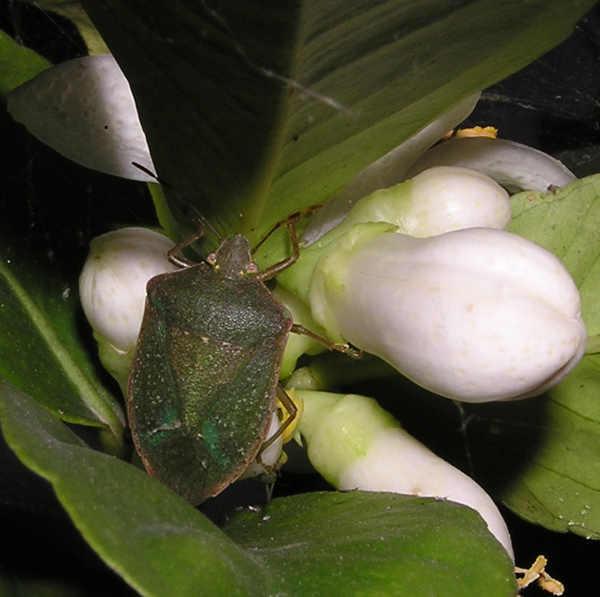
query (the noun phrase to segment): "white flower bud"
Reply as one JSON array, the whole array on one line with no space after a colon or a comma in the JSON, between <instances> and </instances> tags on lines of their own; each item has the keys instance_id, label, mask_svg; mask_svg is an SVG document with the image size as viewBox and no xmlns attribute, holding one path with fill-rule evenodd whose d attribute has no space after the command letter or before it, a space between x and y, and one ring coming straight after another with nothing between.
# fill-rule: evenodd
<instances>
[{"instance_id":1,"label":"white flower bud","mask_svg":"<svg viewBox=\"0 0 600 597\"><path fill-rule=\"evenodd\" d=\"M12 92L7 101L7 110L17 122L23 123L34 136L67 158L86 167L122 177L149 182L156 182L153 178L134 166L133 161L154 172L154 168L145 135L142 129L134 99L128 82L112 55L95 55L68 61L44 71Z\"/></svg>"},{"instance_id":2,"label":"white flower bud","mask_svg":"<svg viewBox=\"0 0 600 597\"><path fill-rule=\"evenodd\" d=\"M282 458L283 444L283 437L281 435L276 439L265 449L259 453L260 458L255 458L239 478L242 479L264 475L271 467L274 471ZM278 432L281 426L277 410L275 410L272 415L269 429L264 441L267 442Z\"/></svg>"},{"instance_id":3,"label":"white flower bud","mask_svg":"<svg viewBox=\"0 0 600 597\"><path fill-rule=\"evenodd\" d=\"M574 174L559 161L540 151L522 144L506 140L482 137L469 137L467 138L454 138L440 143L422 155L406 174L406 178L410 178L427 169L437 166L455 166L475 169L488 175L511 192L517 192L523 190L537 190L541 192L547 192L554 187L563 187L577 180Z\"/></svg>"},{"instance_id":4,"label":"white flower bud","mask_svg":"<svg viewBox=\"0 0 600 597\"><path fill-rule=\"evenodd\" d=\"M437 456L410 435L372 399L356 395L339 395L321 392L296 390L297 395L304 401L304 414L298 426L305 440L310 461L323 477L340 490L384 491L412 495L445 499L468 506L478 511L490 530L512 558L513 554L509 532L497 507L487 493L469 477Z\"/></svg>"},{"instance_id":5,"label":"white flower bud","mask_svg":"<svg viewBox=\"0 0 600 597\"><path fill-rule=\"evenodd\" d=\"M511 207L508 193L491 178L475 170L455 167L436 167L425 171L414 178L390 188L377 191L357 202L344 221L334 229L323 240L339 236L356 224L372 222L385 222L395 225L398 233L418 237L428 237L459 229L478 227L506 229L511 221Z\"/></svg>"},{"instance_id":6,"label":"white flower bud","mask_svg":"<svg viewBox=\"0 0 600 597\"><path fill-rule=\"evenodd\" d=\"M327 350L323 344L304 334L291 333L288 336L282 361L279 378L283 380L287 378L295 371L298 359L305 354L314 355ZM306 304L282 287L278 285L272 290L274 298L283 304L292 317L295 324L300 325L313 332L322 336L325 332L314 321Z\"/></svg>"},{"instance_id":7,"label":"white flower bud","mask_svg":"<svg viewBox=\"0 0 600 597\"><path fill-rule=\"evenodd\" d=\"M430 147L461 122L471 113L480 97L479 93L465 99L378 160L370 165L350 180L339 195L327 202L324 207L312 216L301 238L307 247L340 223L347 215L357 201L379 189L392 187L406 178L405 174L408 169L426 149Z\"/></svg>"},{"instance_id":8,"label":"white flower bud","mask_svg":"<svg viewBox=\"0 0 600 597\"><path fill-rule=\"evenodd\" d=\"M337 250L322 258L314 270L307 297L315 320L334 338L343 340L380 357L416 383L438 394L466 402L480 402L521 398L541 393L559 381L576 365L585 350L586 332L581 316L579 293L567 270L554 255L521 237L500 230L473 228L422 239L396 234L384 233L355 244L347 250Z\"/></svg>"},{"instance_id":9,"label":"white flower bud","mask_svg":"<svg viewBox=\"0 0 600 597\"><path fill-rule=\"evenodd\" d=\"M147 282L156 275L179 269L167 260L167 253L175 244L165 236L144 228L126 228L105 234L94 239L91 243L90 253L80 276L79 285L82 305L87 318L95 332L120 352L127 353L135 349L144 312Z\"/></svg>"}]
</instances>

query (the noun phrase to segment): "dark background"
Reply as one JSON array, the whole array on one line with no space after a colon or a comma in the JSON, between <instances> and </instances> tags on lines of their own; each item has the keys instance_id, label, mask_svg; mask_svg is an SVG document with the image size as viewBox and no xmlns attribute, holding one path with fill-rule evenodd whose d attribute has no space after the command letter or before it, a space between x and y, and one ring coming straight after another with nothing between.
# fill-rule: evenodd
<instances>
[{"instance_id":1,"label":"dark background","mask_svg":"<svg viewBox=\"0 0 600 597\"><path fill-rule=\"evenodd\" d=\"M499 129L499 136L524 143L560 157L579 177L600 171L600 5L579 24L570 39L529 67L484 92L482 99L464 126L493 125ZM29 137L16 135L19 145L2 158L0 168L4 197L21 196L23 201L9 207L0 196L0 229L41 244L60 226L74 271L82 265L90 238L102 232L106 220L133 225L155 223L151 204L142 185L116 179L75 166ZM48 581L69 587L72 595L135 595L132 590L106 567L79 536L45 482L23 467L5 445L0 443L0 595L50 595ZM567 596L590 597L599 594L596 572L600 564L600 544L577 536L557 534L524 522L507 511L503 511L514 539L517 563L526 567L541 553L549 559L548 572L565 584ZM0 0L0 28L56 63L86 54L85 46L69 22L57 16L11 0ZM215 519L250 492L258 502L265 498L265 487L253 481L236 485L202 508ZM320 478L286 473L276 482L275 495L328 488ZM15 126L3 109L0 115L0 130L12 132ZM525 592L532 596L544 594L535 586ZM103 202L94 199L96 188L102 188ZM60 245L51 248L60 254Z\"/></svg>"}]
</instances>

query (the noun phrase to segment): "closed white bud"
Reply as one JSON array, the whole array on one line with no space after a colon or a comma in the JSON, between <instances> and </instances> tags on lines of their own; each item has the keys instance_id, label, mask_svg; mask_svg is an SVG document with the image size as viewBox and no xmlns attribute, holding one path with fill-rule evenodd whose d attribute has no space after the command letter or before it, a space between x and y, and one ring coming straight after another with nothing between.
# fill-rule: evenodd
<instances>
[{"instance_id":1,"label":"closed white bud","mask_svg":"<svg viewBox=\"0 0 600 597\"><path fill-rule=\"evenodd\" d=\"M358 201L343 222L329 233L323 240L338 236L358 223L385 222L397 226L397 232L417 237L427 237L465 228L479 227L506 229L510 222L512 213L508 193L496 182L484 174L467 168L449 167L436 167L425 171L414 178L387 189L381 189Z\"/></svg>"},{"instance_id":2,"label":"closed white bud","mask_svg":"<svg viewBox=\"0 0 600 597\"><path fill-rule=\"evenodd\" d=\"M134 161L154 172L153 165L145 135L142 129L134 99L128 82L112 55L105 54L85 57L65 62L44 71L12 92L7 101L8 111L17 122L23 123L33 135L65 157L86 167L129 179L155 182L155 179L133 165Z\"/></svg>"},{"instance_id":3,"label":"closed white bud","mask_svg":"<svg viewBox=\"0 0 600 597\"><path fill-rule=\"evenodd\" d=\"M163 235L144 228L125 228L102 235L92 240L89 255L80 276L79 284L81 301L86 316L95 332L116 349L124 353L132 351L136 346L144 311L147 282L156 275L179 269L167 259L167 253L175 244Z\"/></svg>"},{"instance_id":4,"label":"closed white bud","mask_svg":"<svg viewBox=\"0 0 600 597\"><path fill-rule=\"evenodd\" d=\"M340 247L321 259L314 269L307 296L315 320L334 338L346 341L381 358L414 382L438 394L462 401L479 402L516 399L538 394L560 381L576 364L584 353L587 335L581 315L579 292L564 266L554 255L524 238L500 230L472 228L423 239L392 233L372 235L342 251ZM351 231L359 239L358 226Z\"/></svg>"},{"instance_id":5,"label":"closed white bud","mask_svg":"<svg viewBox=\"0 0 600 597\"><path fill-rule=\"evenodd\" d=\"M538 150L516 142L506 140L476 136L477 137L455 138L441 142L422 155L406 174L406 178L410 178L425 170L438 166L455 166L474 169L486 174L508 189L511 193L523 190L537 190L541 192L547 192L553 188L566 186L576 180L575 175L558 160Z\"/></svg>"},{"instance_id":6,"label":"closed white bud","mask_svg":"<svg viewBox=\"0 0 600 597\"><path fill-rule=\"evenodd\" d=\"M376 401L359 395L340 395L321 392L295 390L304 403L304 413L299 423L300 431L305 439L310 461L323 477L340 490L384 491L410 495L445 499L468 506L479 512L489 529L513 558L513 552L508 529L497 507L487 493L472 479L433 453L426 447L408 434L392 416L379 407Z\"/></svg>"}]
</instances>

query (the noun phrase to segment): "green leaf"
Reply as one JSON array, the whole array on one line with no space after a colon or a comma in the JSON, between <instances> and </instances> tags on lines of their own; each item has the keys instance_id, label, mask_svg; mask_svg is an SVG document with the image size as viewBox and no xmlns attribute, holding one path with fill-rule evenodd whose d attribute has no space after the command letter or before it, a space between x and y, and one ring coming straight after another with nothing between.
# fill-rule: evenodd
<instances>
[{"instance_id":1,"label":"green leaf","mask_svg":"<svg viewBox=\"0 0 600 597\"><path fill-rule=\"evenodd\" d=\"M111 427L116 437L120 437L124 423L121 408L98 381L87 352L81 341L77 327L77 316L80 308L77 290L61 278L60 271L42 259L24 258L15 247L3 240L0 244L0 294L2 305L0 316L3 332L0 336L0 375L34 397L42 404L66 421L97 426L105 425Z\"/></svg>"},{"instance_id":2,"label":"green leaf","mask_svg":"<svg viewBox=\"0 0 600 597\"><path fill-rule=\"evenodd\" d=\"M600 175L593 175L550 193L522 192L512 197L513 217L509 230L526 238L549 250L562 260L579 288L582 299L582 312L589 336L600 335L600 302L597 298L600 294L600 237L598 233L598 222L600 222Z\"/></svg>"},{"instance_id":3,"label":"green leaf","mask_svg":"<svg viewBox=\"0 0 600 597\"><path fill-rule=\"evenodd\" d=\"M478 514L469 509L450 502L395 494L362 492L330 493L307 494L275 500L259 512L243 512L234 517L225 530L233 539L269 564L276 577L270 593L311 597L316 595L351 596L409 595L413 597L422 597L434 595L515 596L516 588L512 564L505 551L489 532Z\"/></svg>"},{"instance_id":4,"label":"green leaf","mask_svg":"<svg viewBox=\"0 0 600 597\"><path fill-rule=\"evenodd\" d=\"M4 32L0 30L0 97L6 98L13 89L24 83L50 66L47 61L32 50L19 45L8 35Z\"/></svg>"},{"instance_id":5,"label":"green leaf","mask_svg":"<svg viewBox=\"0 0 600 597\"><path fill-rule=\"evenodd\" d=\"M239 513L227 527L227 532L237 545L179 497L141 471L113 457L91 450L60 421L25 395L3 382L0 386L0 419L7 442L26 465L52 483L56 494L82 535L104 560L142 595L156 597L263 595L286 594L292 596L409 594L417 597L438 594L497 597L512 597L516 591L512 562L476 512L454 503L388 494L360 493L337 493L311 494L276 500L263 511Z\"/></svg>"},{"instance_id":6,"label":"green leaf","mask_svg":"<svg viewBox=\"0 0 600 597\"><path fill-rule=\"evenodd\" d=\"M255 241L275 222L295 211L331 198L350 178L460 100L514 72L565 38L574 24L595 2L552 0L498 2L494 0L396 2L392 0L297 0L290 2L224 0L216 5L192 0L173 0L168 3L142 0L84 0L84 6L121 65L132 86L159 175L196 204L204 215L221 231L241 231Z\"/></svg>"},{"instance_id":7,"label":"green leaf","mask_svg":"<svg viewBox=\"0 0 600 597\"><path fill-rule=\"evenodd\" d=\"M236 546L202 515L172 492L140 470L116 458L90 449L60 421L30 398L3 382L0 386L0 419L7 442L25 464L52 483L57 496L84 537L103 559L142 595L152 597L182 597L203 594L214 596L255 596L264 594L264 571L259 562Z\"/></svg>"},{"instance_id":8,"label":"green leaf","mask_svg":"<svg viewBox=\"0 0 600 597\"><path fill-rule=\"evenodd\" d=\"M529 433L529 441L525 440L523 428L516 439L513 433L509 433L518 443L508 446L509 438L504 437L505 448L512 452L518 449L519 455L510 459L520 473L508 489L504 491L502 499L509 507L523 518L556 531L569 531L587 538L600 539L600 406L598 399L600 388L600 356L585 356L572 374L545 395L537 404L540 412L536 417L538 425L543 423L544 427Z\"/></svg>"}]
</instances>

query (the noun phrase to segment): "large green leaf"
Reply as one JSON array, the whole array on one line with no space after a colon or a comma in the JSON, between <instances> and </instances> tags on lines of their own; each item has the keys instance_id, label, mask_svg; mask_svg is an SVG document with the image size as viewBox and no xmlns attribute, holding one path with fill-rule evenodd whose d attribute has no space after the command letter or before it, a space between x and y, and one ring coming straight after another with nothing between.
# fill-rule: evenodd
<instances>
[{"instance_id":1,"label":"large green leaf","mask_svg":"<svg viewBox=\"0 0 600 597\"><path fill-rule=\"evenodd\" d=\"M158 597L197 595L202 588L210 587L204 595L256 596L264 593L265 578L261 566L229 540L203 516L168 489L131 465L88 447L60 421L30 398L3 382L0 386L0 415L5 439L25 464L51 482L57 495L73 521L88 542L112 568L143 595Z\"/></svg>"},{"instance_id":2,"label":"large green leaf","mask_svg":"<svg viewBox=\"0 0 600 597\"><path fill-rule=\"evenodd\" d=\"M369 596L392 595L428 596L432 595L515 596L515 583L512 566L500 544L492 540L486 527L473 511L450 502L384 493L351 492L347 493L314 493L279 499L260 511L239 513L224 530L239 543L268 563L276 576L272 593L308 597L319 595Z\"/></svg>"},{"instance_id":3,"label":"large green leaf","mask_svg":"<svg viewBox=\"0 0 600 597\"><path fill-rule=\"evenodd\" d=\"M523 451L519 465L520 475L503 494L503 500L522 516L556 530L571 530L582 535L600 538L600 417L597 394L600 387L600 355L591 355L586 357L569 377L546 394L547 403L541 406L546 432L538 431L538 446L528 454ZM596 344L600 329L600 238L597 231L600 218L600 175L594 175L551 193L524 192L512 197L513 217L510 230L531 240L551 251L562 260L580 289L583 315L591 341L589 348Z\"/></svg>"},{"instance_id":4,"label":"large green leaf","mask_svg":"<svg viewBox=\"0 0 600 597\"><path fill-rule=\"evenodd\" d=\"M509 507L523 518L557 531L570 531L588 538L600 539L600 404L598 399L600 390L600 357L596 355L585 357L569 377L531 405L539 409L539 413L534 412L527 431L528 422L524 419L520 430L516 421L497 421L503 437L503 445L511 454L505 462L509 462L521 473L502 491L502 499ZM515 443L509 445L511 436Z\"/></svg>"},{"instance_id":5,"label":"large green leaf","mask_svg":"<svg viewBox=\"0 0 600 597\"><path fill-rule=\"evenodd\" d=\"M218 229L242 231L254 239L281 218L298 209L329 199L352 176L463 98L517 70L563 39L593 1L538 0L534 1L460 0L401 2L394 0L296 0L283 3L270 0L203 2L195 0L148 1L144 0L84 0L83 4L131 82L159 175L196 204Z\"/></svg>"},{"instance_id":6,"label":"large green leaf","mask_svg":"<svg viewBox=\"0 0 600 597\"><path fill-rule=\"evenodd\" d=\"M294 597L324 594L374 596L385 594L408 594L418 597L446 594L479 597L514 597L516 586L511 560L477 513L465 507L448 502L389 494L347 493L310 494L277 500L260 512L239 513L227 527L227 532L239 545L227 538L220 530L178 496L137 469L113 457L89 449L65 425L32 400L3 382L0 386L0 418L6 440L25 464L52 483L54 490L83 536L108 564L143 595L155 597L217 596L248 595L254 597L285 594Z\"/></svg>"},{"instance_id":7,"label":"large green leaf","mask_svg":"<svg viewBox=\"0 0 600 597\"><path fill-rule=\"evenodd\" d=\"M0 241L1 252L3 259L0 263L0 285L2 332L0 336L0 375L30 394L64 420L84 424L111 426L118 437L123 423L120 407L97 380L97 376L79 336L76 319L79 311L78 291L68 281L61 279L60 272L49 263L31 258L27 259L5 241Z\"/></svg>"}]
</instances>

